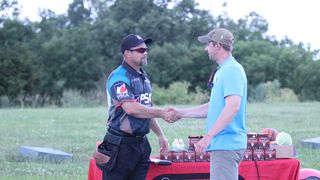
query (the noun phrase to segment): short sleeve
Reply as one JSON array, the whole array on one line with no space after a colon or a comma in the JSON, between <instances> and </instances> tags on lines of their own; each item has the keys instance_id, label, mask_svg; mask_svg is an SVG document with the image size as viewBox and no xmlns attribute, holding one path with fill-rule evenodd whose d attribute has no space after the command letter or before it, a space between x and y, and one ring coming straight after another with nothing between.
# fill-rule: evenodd
<instances>
[{"instance_id":1,"label":"short sleeve","mask_svg":"<svg viewBox=\"0 0 320 180\"><path fill-rule=\"evenodd\" d=\"M244 90L245 86L245 79L243 74L238 68L234 67L228 67L230 68L226 68L222 78L223 84L223 91L224 97L226 97L232 95L238 95L242 97L243 95Z\"/></svg>"},{"instance_id":2,"label":"short sleeve","mask_svg":"<svg viewBox=\"0 0 320 180\"><path fill-rule=\"evenodd\" d=\"M111 99L120 103L130 100L134 100L134 95L128 84L122 81L119 81L115 82L109 86L110 88L109 90Z\"/></svg>"}]
</instances>

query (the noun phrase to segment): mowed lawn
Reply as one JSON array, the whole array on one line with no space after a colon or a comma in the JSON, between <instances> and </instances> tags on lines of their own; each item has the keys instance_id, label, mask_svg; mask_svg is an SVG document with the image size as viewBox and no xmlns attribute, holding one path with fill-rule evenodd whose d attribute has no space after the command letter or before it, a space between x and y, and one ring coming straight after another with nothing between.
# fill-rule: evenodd
<instances>
[{"instance_id":1,"label":"mowed lawn","mask_svg":"<svg viewBox=\"0 0 320 180\"><path fill-rule=\"evenodd\" d=\"M87 175L89 160L95 148L96 141L101 140L105 134L106 126L107 112L105 107L97 108L51 108L29 109L0 109L0 179L33 179L87 179ZM262 128L270 127L274 128L280 132L283 131L290 134L297 149L302 168L312 168L320 170L320 149L313 149L301 147L300 140L320 136L320 103L265 103L263 104L251 103L248 106L248 111L247 122L248 132L260 132ZM48 147L58 149L73 154L73 159L62 163L47 162L31 160L28 160L20 156L18 150L20 146L33 146ZM184 119L179 121L174 124L168 124L161 119L157 119L163 129L170 143L176 138L182 138L186 144L188 135L199 135L203 134L204 126L204 120ZM159 150L158 143L154 134L150 133L149 138L153 148L152 155L157 155Z\"/></svg>"}]
</instances>

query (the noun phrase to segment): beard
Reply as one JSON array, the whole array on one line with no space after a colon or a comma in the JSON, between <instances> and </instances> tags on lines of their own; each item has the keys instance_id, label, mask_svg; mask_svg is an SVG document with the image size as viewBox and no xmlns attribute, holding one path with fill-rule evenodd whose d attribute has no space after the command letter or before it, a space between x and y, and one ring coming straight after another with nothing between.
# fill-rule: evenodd
<instances>
[{"instance_id":1,"label":"beard","mask_svg":"<svg viewBox=\"0 0 320 180\"><path fill-rule=\"evenodd\" d=\"M141 66L146 66L148 64L147 57L145 57L141 59Z\"/></svg>"},{"instance_id":2,"label":"beard","mask_svg":"<svg viewBox=\"0 0 320 180\"><path fill-rule=\"evenodd\" d=\"M211 55L208 53L209 60L213 62L216 62L216 58L212 55Z\"/></svg>"}]
</instances>

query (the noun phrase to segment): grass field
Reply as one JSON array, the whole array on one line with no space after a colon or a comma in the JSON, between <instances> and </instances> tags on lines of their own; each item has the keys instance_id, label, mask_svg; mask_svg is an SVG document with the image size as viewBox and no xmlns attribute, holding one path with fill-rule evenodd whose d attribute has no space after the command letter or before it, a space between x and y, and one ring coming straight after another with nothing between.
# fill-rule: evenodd
<instances>
[{"instance_id":1,"label":"grass field","mask_svg":"<svg viewBox=\"0 0 320 180\"><path fill-rule=\"evenodd\" d=\"M105 124L107 112L103 106L98 108L52 108L30 109L0 109L0 179L10 179L14 180L19 179L67 179L87 179L87 173L89 160L95 148L95 143L103 138L106 128ZM301 147L300 142L301 139L311 138L320 136L320 103L293 103L259 104L252 103L248 105L247 127L249 132L257 132L266 127L272 127L280 131L288 132L292 137L298 152L298 158L300 159L302 168L312 168L320 170L320 150L318 150ZM23 145L32 146L49 147L61 150L73 154L73 159L63 163L54 163L32 160L27 160L20 156L18 152L18 148ZM173 124L168 124L160 119L158 120L170 143L175 138L182 138L186 141L188 135L199 135L203 133L204 125L204 120L197 120L185 119ZM152 155L157 155L159 150L156 138L151 132L149 139L153 147Z\"/></svg>"}]
</instances>

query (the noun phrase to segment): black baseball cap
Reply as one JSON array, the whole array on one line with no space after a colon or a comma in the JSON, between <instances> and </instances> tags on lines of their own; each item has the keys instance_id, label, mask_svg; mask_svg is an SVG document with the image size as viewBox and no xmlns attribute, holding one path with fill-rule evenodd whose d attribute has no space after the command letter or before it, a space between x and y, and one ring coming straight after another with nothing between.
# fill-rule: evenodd
<instances>
[{"instance_id":1,"label":"black baseball cap","mask_svg":"<svg viewBox=\"0 0 320 180\"><path fill-rule=\"evenodd\" d=\"M152 42L152 40L153 39L149 38L144 39L138 35L134 34L131 34L127 35L127 36L123 38L121 45L121 51L123 55L124 53L125 52L123 51L128 50L141 44L142 43L148 44Z\"/></svg>"}]
</instances>

